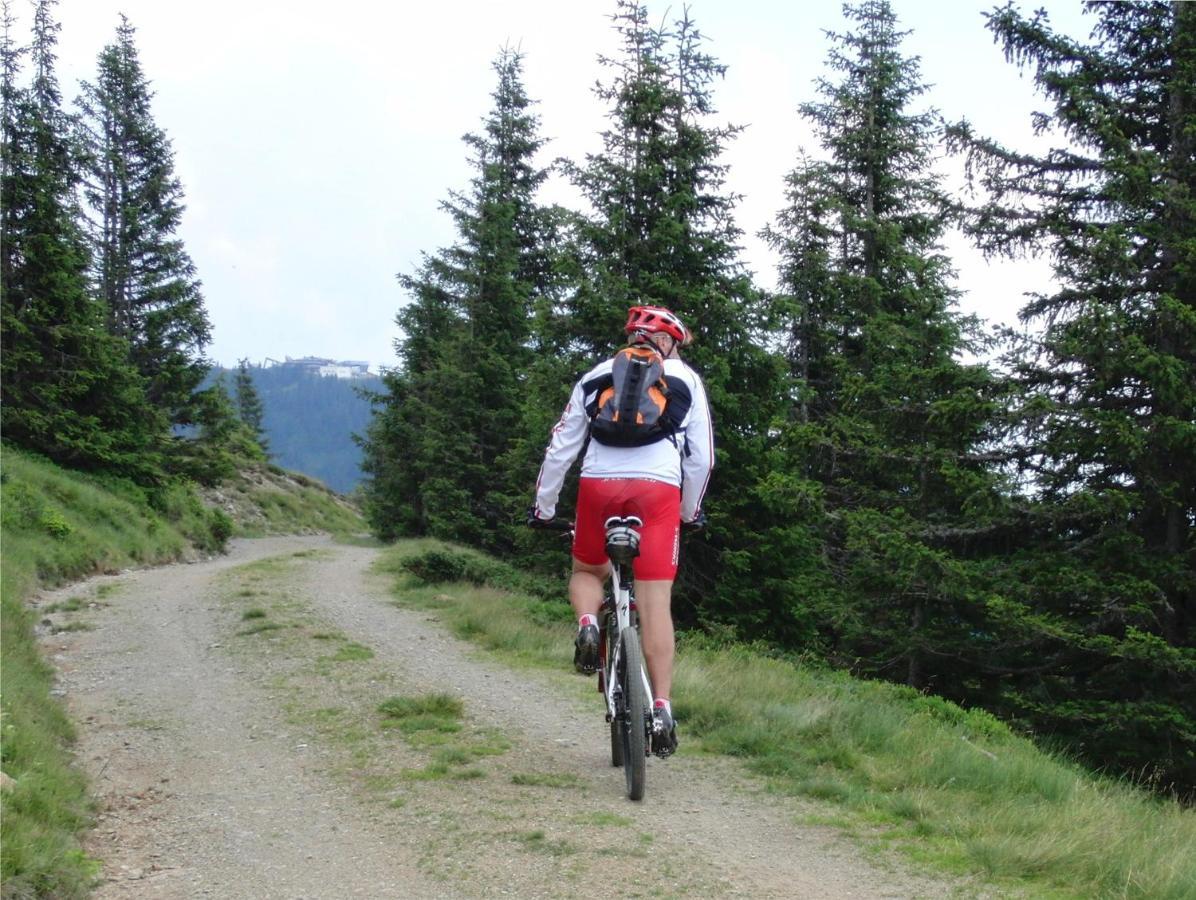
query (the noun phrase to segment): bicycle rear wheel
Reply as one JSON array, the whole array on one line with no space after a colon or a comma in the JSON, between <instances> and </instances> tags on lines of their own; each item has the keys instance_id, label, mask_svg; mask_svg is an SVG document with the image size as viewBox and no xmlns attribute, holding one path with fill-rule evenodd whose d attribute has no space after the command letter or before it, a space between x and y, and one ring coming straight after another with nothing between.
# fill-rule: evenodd
<instances>
[{"instance_id":1,"label":"bicycle rear wheel","mask_svg":"<svg viewBox=\"0 0 1196 900\"><path fill-rule=\"evenodd\" d=\"M629 628L621 634L621 656L618 668L619 684L622 690L622 714L617 717L621 733L622 757L628 796L633 801L642 800L645 791L647 749L646 728L647 709L641 680L642 656L638 634L634 628Z\"/></svg>"}]
</instances>

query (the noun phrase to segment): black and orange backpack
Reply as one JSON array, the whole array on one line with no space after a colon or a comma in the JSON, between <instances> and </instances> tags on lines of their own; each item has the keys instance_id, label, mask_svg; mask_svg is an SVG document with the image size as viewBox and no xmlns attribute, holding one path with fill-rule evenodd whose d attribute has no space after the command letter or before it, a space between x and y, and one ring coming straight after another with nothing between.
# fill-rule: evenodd
<instances>
[{"instance_id":1,"label":"black and orange backpack","mask_svg":"<svg viewBox=\"0 0 1196 900\"><path fill-rule=\"evenodd\" d=\"M592 438L605 445L623 447L643 446L673 436L675 425L669 413L669 387L665 379L663 357L652 347L643 343L622 348L615 356L608 384L600 385L595 407L592 411L590 431Z\"/></svg>"}]
</instances>

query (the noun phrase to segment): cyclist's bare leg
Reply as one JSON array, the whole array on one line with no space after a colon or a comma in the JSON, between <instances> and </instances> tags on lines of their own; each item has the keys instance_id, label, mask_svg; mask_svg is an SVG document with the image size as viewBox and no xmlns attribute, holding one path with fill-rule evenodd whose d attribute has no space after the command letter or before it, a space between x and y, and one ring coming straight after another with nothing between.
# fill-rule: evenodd
<instances>
[{"instance_id":1,"label":"cyclist's bare leg","mask_svg":"<svg viewBox=\"0 0 1196 900\"><path fill-rule=\"evenodd\" d=\"M609 564L595 565L587 564L573 558L573 570L569 584L569 597L577 618L587 614L597 616L603 600L603 587L610 573Z\"/></svg>"},{"instance_id":2,"label":"cyclist's bare leg","mask_svg":"<svg viewBox=\"0 0 1196 900\"><path fill-rule=\"evenodd\" d=\"M635 586L636 602L639 614L643 652L649 677L656 698L670 699L675 647L673 621L671 615L671 580L637 580Z\"/></svg>"}]
</instances>

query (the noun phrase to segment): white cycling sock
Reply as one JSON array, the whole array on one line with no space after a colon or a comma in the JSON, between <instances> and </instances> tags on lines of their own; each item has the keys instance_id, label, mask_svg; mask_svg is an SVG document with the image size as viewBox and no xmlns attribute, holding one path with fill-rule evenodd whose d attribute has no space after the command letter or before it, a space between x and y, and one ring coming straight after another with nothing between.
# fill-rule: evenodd
<instances>
[{"instance_id":1,"label":"white cycling sock","mask_svg":"<svg viewBox=\"0 0 1196 900\"><path fill-rule=\"evenodd\" d=\"M579 619L579 629L589 625L596 625L598 624L596 616L591 614L584 614Z\"/></svg>"},{"instance_id":2,"label":"white cycling sock","mask_svg":"<svg viewBox=\"0 0 1196 900\"><path fill-rule=\"evenodd\" d=\"M671 718L672 715L670 699L664 698L656 698L654 701L654 708L658 709L663 708L668 713Z\"/></svg>"}]
</instances>

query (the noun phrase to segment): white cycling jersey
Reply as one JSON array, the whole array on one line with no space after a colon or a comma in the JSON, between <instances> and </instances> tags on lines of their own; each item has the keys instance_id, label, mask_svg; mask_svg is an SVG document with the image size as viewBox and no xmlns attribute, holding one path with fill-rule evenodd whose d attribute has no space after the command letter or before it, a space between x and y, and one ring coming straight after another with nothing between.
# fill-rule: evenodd
<instances>
[{"instance_id":1,"label":"white cycling jersey","mask_svg":"<svg viewBox=\"0 0 1196 900\"><path fill-rule=\"evenodd\" d=\"M698 374L682 360L670 357L664 361L664 375L669 386L670 402L687 408L673 438L638 447L618 447L605 445L596 440L589 441L582 464L581 476L587 478L641 479L665 482L681 488L681 520L688 522L697 518L714 463L713 430L704 386ZM608 359L593 368L576 383L564 412L554 428L537 481L535 513L541 519L551 519L568 470L586 443L592 414L600 387L613 369L613 359Z\"/></svg>"}]
</instances>

